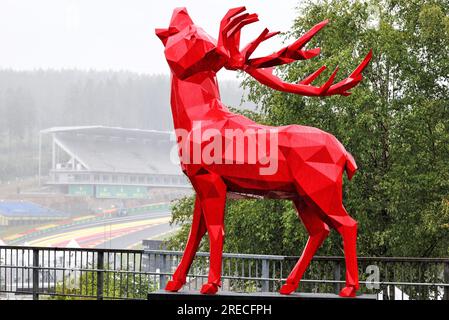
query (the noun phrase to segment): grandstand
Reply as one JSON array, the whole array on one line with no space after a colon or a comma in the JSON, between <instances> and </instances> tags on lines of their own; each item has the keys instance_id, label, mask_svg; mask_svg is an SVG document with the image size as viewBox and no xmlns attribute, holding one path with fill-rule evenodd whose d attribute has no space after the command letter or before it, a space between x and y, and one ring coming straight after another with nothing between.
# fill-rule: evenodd
<instances>
[{"instance_id":1,"label":"grandstand","mask_svg":"<svg viewBox=\"0 0 449 320\"><path fill-rule=\"evenodd\" d=\"M190 188L190 185L177 164L173 163L170 159L170 154L175 143L170 138L170 133L152 130L144 130L97 126L81 126L77 127L57 127L41 130L40 142L43 135L51 135L51 166L46 184L57 187L62 191L70 195L87 196L99 198L126 198L130 199L147 198L150 188ZM42 145L41 141L39 149L39 181L41 181Z\"/></svg>"},{"instance_id":2,"label":"grandstand","mask_svg":"<svg viewBox=\"0 0 449 320\"><path fill-rule=\"evenodd\" d=\"M0 200L0 226L7 226L29 224L38 224L43 222L54 221L68 218L68 214L58 211L43 207L34 203L26 201L12 201Z\"/></svg>"}]
</instances>

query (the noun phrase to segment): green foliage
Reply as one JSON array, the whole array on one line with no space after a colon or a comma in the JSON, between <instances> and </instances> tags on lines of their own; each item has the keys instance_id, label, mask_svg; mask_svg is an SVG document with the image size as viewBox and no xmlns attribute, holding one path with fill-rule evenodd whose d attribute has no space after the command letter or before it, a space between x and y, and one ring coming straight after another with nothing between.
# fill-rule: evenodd
<instances>
[{"instance_id":1,"label":"green foliage","mask_svg":"<svg viewBox=\"0 0 449 320\"><path fill-rule=\"evenodd\" d=\"M183 248L188 236L190 228L190 223L193 212L194 204L194 197L186 197L177 201L172 207L172 216L170 224L177 223L181 224L181 228L176 234L176 236L170 238L168 242L168 249L179 250ZM204 245L201 246L204 248Z\"/></svg>"},{"instance_id":2,"label":"green foliage","mask_svg":"<svg viewBox=\"0 0 449 320\"><path fill-rule=\"evenodd\" d=\"M141 276L133 274L107 272L104 276L103 285L103 295L104 299L119 299L125 297L131 299L145 299L149 292L156 290L155 284L148 280L148 276ZM68 300L91 299L96 299L97 293L97 273L88 271L77 277L73 277L67 276L65 282L58 282L55 289L54 295L48 297L52 300ZM84 298L79 297L84 295Z\"/></svg>"},{"instance_id":3,"label":"green foliage","mask_svg":"<svg viewBox=\"0 0 449 320\"><path fill-rule=\"evenodd\" d=\"M278 92L259 84L248 76L243 83L250 90L249 98L259 105L258 121L274 125L299 124L317 127L334 134L356 158L359 170L352 181L344 183L344 202L348 210L359 222L358 250L360 255L389 256L447 256L449 252L449 218L448 214L449 182L449 2L445 0L394 0L372 1L329 0L325 1L308 1L302 4L289 36L296 39L318 22L327 18L331 21L312 41L309 47L322 47L322 55L309 61L301 61L278 68L277 73L289 82L296 82L324 64L330 69L314 83L323 83L335 66L339 66L341 78L349 74L372 47L374 53L372 62L366 71L364 80L349 97L310 98ZM229 203L227 209L227 229L226 250L231 251L299 255L307 237L300 225L290 204L279 201L250 200ZM319 253L341 254L341 238L334 231ZM177 217L188 217L192 208L178 207ZM185 239L186 233L177 239Z\"/></svg>"}]
</instances>

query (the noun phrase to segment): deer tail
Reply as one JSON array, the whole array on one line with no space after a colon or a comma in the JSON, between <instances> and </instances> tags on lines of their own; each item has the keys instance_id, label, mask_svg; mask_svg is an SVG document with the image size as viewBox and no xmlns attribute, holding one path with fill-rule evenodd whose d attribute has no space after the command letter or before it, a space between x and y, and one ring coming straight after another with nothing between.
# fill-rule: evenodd
<instances>
[{"instance_id":1,"label":"deer tail","mask_svg":"<svg viewBox=\"0 0 449 320\"><path fill-rule=\"evenodd\" d=\"M349 180L351 180L353 176L357 170L357 165L352 155L348 152L346 154L346 158L345 169Z\"/></svg>"}]
</instances>

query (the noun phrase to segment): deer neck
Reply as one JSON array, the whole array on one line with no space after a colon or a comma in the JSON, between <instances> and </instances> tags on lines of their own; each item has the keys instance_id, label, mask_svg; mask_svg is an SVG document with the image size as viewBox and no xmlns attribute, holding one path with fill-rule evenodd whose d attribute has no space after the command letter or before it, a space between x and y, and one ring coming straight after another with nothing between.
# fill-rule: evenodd
<instances>
[{"instance_id":1,"label":"deer neck","mask_svg":"<svg viewBox=\"0 0 449 320\"><path fill-rule=\"evenodd\" d=\"M181 80L172 74L171 79L171 106L174 125L175 129L184 129L190 132L193 122L198 121L205 120L207 116L208 111L220 101L220 96L218 84L215 72L200 72L185 80Z\"/></svg>"}]
</instances>

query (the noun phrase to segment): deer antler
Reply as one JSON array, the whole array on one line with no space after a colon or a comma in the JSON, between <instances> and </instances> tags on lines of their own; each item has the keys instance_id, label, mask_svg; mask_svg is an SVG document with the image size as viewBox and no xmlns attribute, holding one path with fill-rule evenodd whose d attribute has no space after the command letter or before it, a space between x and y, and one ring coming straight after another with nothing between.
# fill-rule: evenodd
<instances>
[{"instance_id":1,"label":"deer antler","mask_svg":"<svg viewBox=\"0 0 449 320\"><path fill-rule=\"evenodd\" d=\"M273 74L273 67L279 65L291 63L297 60L303 60L310 59L316 56L320 53L320 48L316 48L308 50L304 50L305 45L328 23L328 19L317 24L292 44L268 56L250 59L250 57L260 44L264 41L278 34L280 32L270 32L265 28L260 35L246 46L241 52L240 49L240 33L242 28L246 25L258 21L257 14L242 13L247 9L244 7L237 7L239 8L230 9L221 22L219 38L217 48L228 56L228 60L225 65L226 69L237 70L243 70L260 82L274 89L309 96L351 95L349 90L357 85L362 79L362 73L369 63L372 56L371 50L362 62L349 77L333 85L338 69L338 67L323 85L318 87L310 85L326 68L325 66L320 68L309 76L297 84L288 83Z\"/></svg>"},{"instance_id":2,"label":"deer antler","mask_svg":"<svg viewBox=\"0 0 449 320\"><path fill-rule=\"evenodd\" d=\"M328 22L327 20L321 22L316 25L292 44L288 46L283 48L277 52L267 56L248 60L248 65L257 68L263 68L286 64L293 62L297 60L303 60L310 59L316 56L320 53L320 48L316 48L309 50L303 50L304 46L312 39L314 35L320 31ZM261 43L263 40L257 43L257 45Z\"/></svg>"},{"instance_id":3,"label":"deer antler","mask_svg":"<svg viewBox=\"0 0 449 320\"><path fill-rule=\"evenodd\" d=\"M247 14L249 13L240 14L247 9L244 7L238 7L229 10L227 14L223 18L220 24L219 38L218 39L217 48L228 56L228 60L225 67L229 69L240 69L244 64L244 60L242 55L239 50L240 44L240 30L246 25L258 21L258 17L257 14Z\"/></svg>"},{"instance_id":4,"label":"deer antler","mask_svg":"<svg viewBox=\"0 0 449 320\"><path fill-rule=\"evenodd\" d=\"M347 96L351 94L348 90L349 90L356 86L362 79L362 73L369 63L372 56L372 51L370 51L359 66L353 71L349 77L333 85L338 70L338 66L334 71L326 82L321 86L314 86L310 84L327 68L323 66L303 80L300 81L296 84L285 82L281 79L273 74L273 67L260 69L250 66L246 66L244 70L261 83L266 85L274 89L281 91L299 94L306 96L321 96L342 95Z\"/></svg>"}]
</instances>

